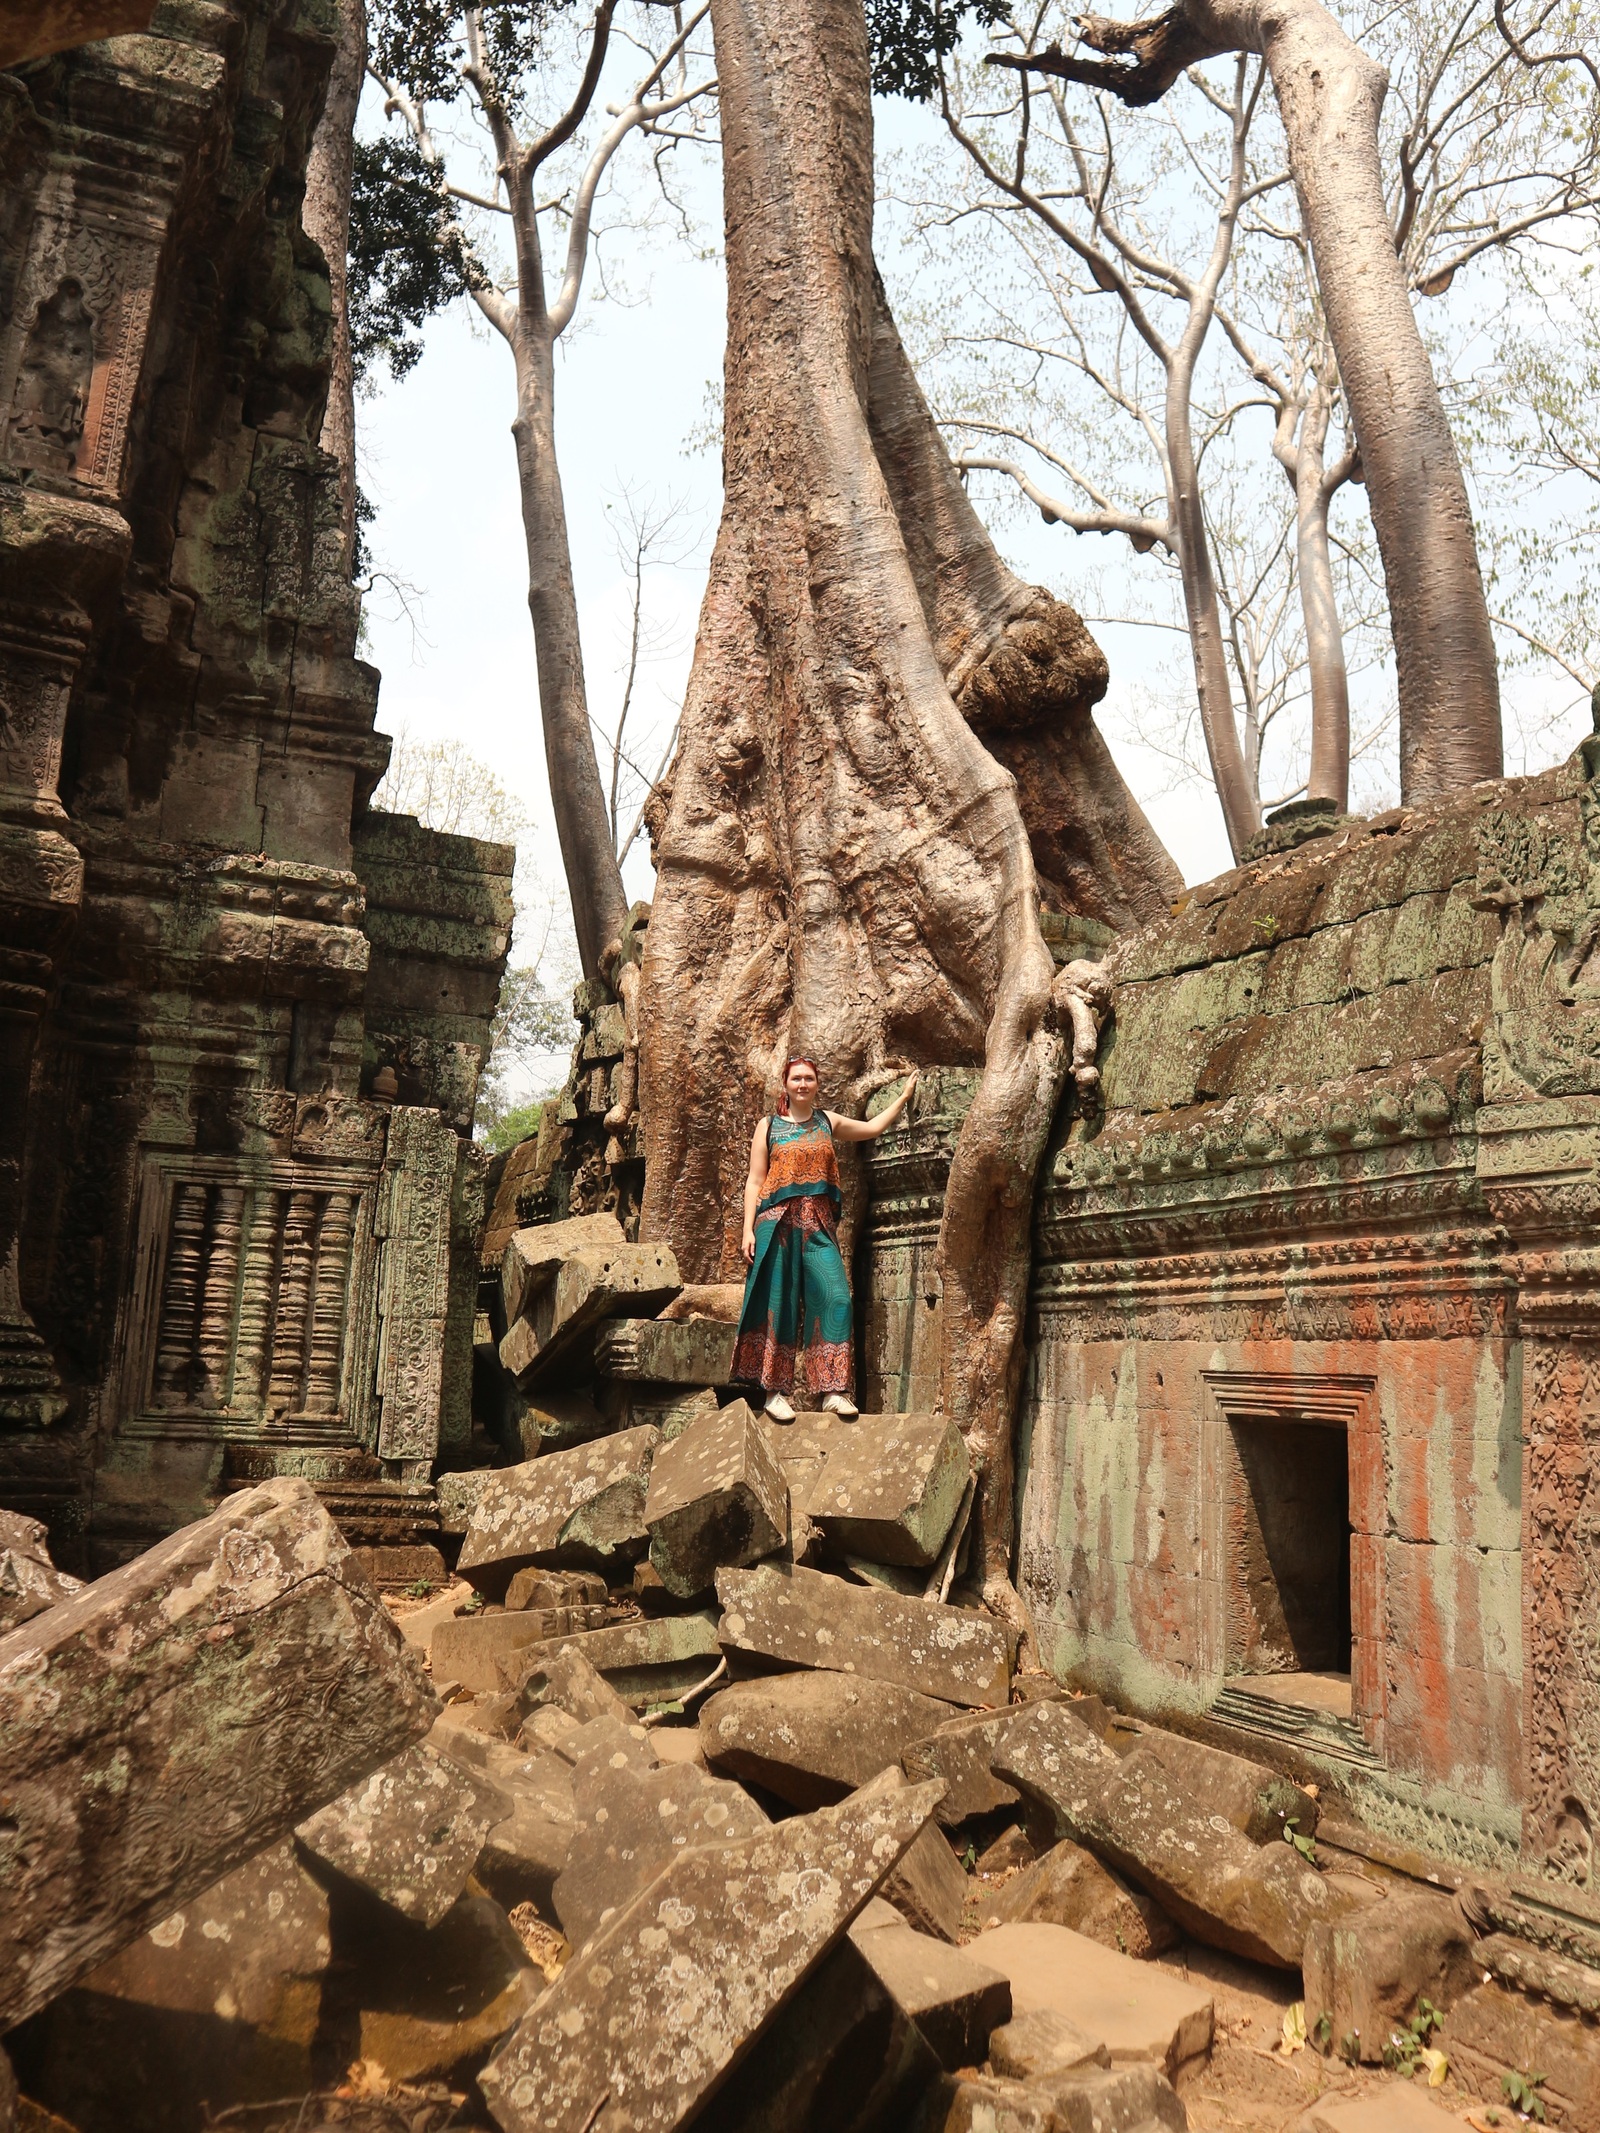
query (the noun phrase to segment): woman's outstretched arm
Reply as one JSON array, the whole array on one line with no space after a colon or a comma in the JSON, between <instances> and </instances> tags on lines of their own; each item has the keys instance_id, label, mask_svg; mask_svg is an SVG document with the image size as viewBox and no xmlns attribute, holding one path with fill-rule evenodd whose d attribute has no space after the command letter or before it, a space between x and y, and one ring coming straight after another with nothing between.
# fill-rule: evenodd
<instances>
[{"instance_id":1,"label":"woman's outstretched arm","mask_svg":"<svg viewBox=\"0 0 1600 2133\"><path fill-rule=\"evenodd\" d=\"M753 1261L755 1248L754 1227L755 1214L765 1183L768 1167L768 1119L764 1116L756 1125L752 1138L750 1160L744 1192L742 1249L747 1264Z\"/></svg>"},{"instance_id":2,"label":"woman's outstretched arm","mask_svg":"<svg viewBox=\"0 0 1600 2133\"><path fill-rule=\"evenodd\" d=\"M918 1079L917 1070L913 1069L900 1093L886 1109L869 1121L827 1112L826 1116L837 1141L869 1141L880 1137L898 1122L914 1094Z\"/></svg>"}]
</instances>

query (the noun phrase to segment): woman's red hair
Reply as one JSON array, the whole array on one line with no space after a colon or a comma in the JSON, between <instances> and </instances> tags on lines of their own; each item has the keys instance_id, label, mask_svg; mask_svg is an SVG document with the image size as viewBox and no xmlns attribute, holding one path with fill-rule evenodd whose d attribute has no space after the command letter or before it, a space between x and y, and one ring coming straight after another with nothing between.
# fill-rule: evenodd
<instances>
[{"instance_id":1,"label":"woman's red hair","mask_svg":"<svg viewBox=\"0 0 1600 2133\"><path fill-rule=\"evenodd\" d=\"M814 1059L800 1055L795 1055L786 1059L782 1077L782 1092L779 1102L780 1115L789 1116L787 1085L790 1072L794 1066L803 1064L809 1066L820 1082L820 1071Z\"/></svg>"}]
</instances>

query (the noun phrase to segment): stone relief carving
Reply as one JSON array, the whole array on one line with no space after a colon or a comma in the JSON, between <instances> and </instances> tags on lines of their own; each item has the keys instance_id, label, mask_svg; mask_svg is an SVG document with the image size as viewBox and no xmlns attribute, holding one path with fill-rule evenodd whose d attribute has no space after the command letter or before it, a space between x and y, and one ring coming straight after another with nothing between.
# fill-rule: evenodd
<instances>
[{"instance_id":1,"label":"stone relief carving","mask_svg":"<svg viewBox=\"0 0 1600 2133\"><path fill-rule=\"evenodd\" d=\"M72 469L84 431L94 359L94 320L86 304L81 283L71 275L60 280L53 294L40 305L24 346L10 413L12 459L44 471L66 474Z\"/></svg>"}]
</instances>

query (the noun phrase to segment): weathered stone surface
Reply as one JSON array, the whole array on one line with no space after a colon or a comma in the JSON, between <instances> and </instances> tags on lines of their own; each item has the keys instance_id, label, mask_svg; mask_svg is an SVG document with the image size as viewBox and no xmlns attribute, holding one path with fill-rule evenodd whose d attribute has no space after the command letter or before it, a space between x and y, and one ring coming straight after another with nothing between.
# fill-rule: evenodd
<instances>
[{"instance_id":1,"label":"weathered stone surface","mask_svg":"<svg viewBox=\"0 0 1600 2133\"><path fill-rule=\"evenodd\" d=\"M945 2110L933 2120L938 2133L1060 2133L1060 2121L1051 2097L1031 2085L983 2074L973 2074L954 2083Z\"/></svg>"},{"instance_id":2,"label":"weathered stone surface","mask_svg":"<svg viewBox=\"0 0 1600 2133\"><path fill-rule=\"evenodd\" d=\"M849 1935L837 1945L763 2029L758 2042L694 2118L695 2133L931 2133L943 2114L928 2109L946 2084L935 2055L918 2028L885 1989Z\"/></svg>"},{"instance_id":3,"label":"weathered stone surface","mask_svg":"<svg viewBox=\"0 0 1600 2133\"><path fill-rule=\"evenodd\" d=\"M975 1958L1010 1978L1016 2010L1052 2009L1107 2046L1112 2062L1147 2061L1171 2074L1210 2049L1214 2010L1212 1998L1198 1985L1174 1978L1156 1966L1134 1962L1064 1928L1040 1924L1010 1924L982 1933L970 1946Z\"/></svg>"},{"instance_id":4,"label":"weathered stone surface","mask_svg":"<svg viewBox=\"0 0 1600 2133\"><path fill-rule=\"evenodd\" d=\"M538 1561L550 1564L602 1564L620 1554L636 1552L645 1542L643 1511L651 1463L661 1441L654 1429L642 1428L496 1472L478 1497L457 1562L462 1574L492 1564L510 1570Z\"/></svg>"},{"instance_id":5,"label":"weathered stone surface","mask_svg":"<svg viewBox=\"0 0 1600 2133\"><path fill-rule=\"evenodd\" d=\"M479 1500L498 1478L499 1470L490 1467L452 1471L439 1476L435 1487L441 1531L447 1535L466 1534Z\"/></svg>"},{"instance_id":6,"label":"weathered stone surface","mask_svg":"<svg viewBox=\"0 0 1600 2133\"><path fill-rule=\"evenodd\" d=\"M514 1573L506 1592L503 1606L510 1612L582 1606L602 1607L607 1603L608 1590L603 1578L596 1572L527 1568Z\"/></svg>"},{"instance_id":7,"label":"weathered stone surface","mask_svg":"<svg viewBox=\"0 0 1600 2133\"><path fill-rule=\"evenodd\" d=\"M861 1415L851 1431L832 1446L807 1511L841 1550L884 1563L926 1567L934 1562L949 1532L972 1468L960 1430L950 1418L939 1415Z\"/></svg>"},{"instance_id":8,"label":"weathered stone surface","mask_svg":"<svg viewBox=\"0 0 1600 2133\"><path fill-rule=\"evenodd\" d=\"M1504 2071L1544 2074L1541 2092L1550 2121L1586 2133L1600 2126L1600 2019L1509 1988L1496 1981L1481 1984L1455 2003L1435 2041L1445 2049L1458 2080L1475 2085L1483 2095L1498 2096Z\"/></svg>"},{"instance_id":9,"label":"weathered stone surface","mask_svg":"<svg viewBox=\"0 0 1600 2133\"><path fill-rule=\"evenodd\" d=\"M1018 1707L950 1717L927 1738L908 1744L901 1759L908 1775L921 1782L938 1777L947 1788L939 1810L940 1820L951 1827L969 1818L1017 1804L1017 1790L993 1773L994 1756L1012 1728L1026 1720L1029 1707ZM1085 1727L1083 1752L1098 1759L1111 1755Z\"/></svg>"},{"instance_id":10,"label":"weathered stone surface","mask_svg":"<svg viewBox=\"0 0 1600 2133\"><path fill-rule=\"evenodd\" d=\"M979 2065L987 2055L990 2033L1012 2017L1012 1997L1009 1981L966 1952L906 1926L858 1926L852 1929L852 1939L892 1997L916 2023L946 2069Z\"/></svg>"},{"instance_id":11,"label":"weathered stone surface","mask_svg":"<svg viewBox=\"0 0 1600 2133\"><path fill-rule=\"evenodd\" d=\"M705 1680L716 1665L720 1654L716 1616L706 1612L687 1615L636 1619L553 1644L532 1646L517 1654L513 1662L515 1688L525 1709L545 1698L554 1667L565 1652L575 1653L610 1684L626 1705L669 1701Z\"/></svg>"},{"instance_id":12,"label":"weathered stone surface","mask_svg":"<svg viewBox=\"0 0 1600 2133\"><path fill-rule=\"evenodd\" d=\"M720 1636L729 1647L798 1666L821 1667L891 1683L958 1705L1004 1704L1009 1687L1011 1643L999 1623L976 1613L853 1586L812 1571L764 1565L756 1569L720 1572L716 1587L724 1609Z\"/></svg>"},{"instance_id":13,"label":"weathered stone surface","mask_svg":"<svg viewBox=\"0 0 1600 2133\"><path fill-rule=\"evenodd\" d=\"M570 1858L577 1818L570 1760L549 1747L524 1748L480 1739L469 1745L458 1737L446 1747L489 1781L507 1800L510 1812L490 1827L475 1864L476 1878L507 1911L527 1901L549 1918L554 1882Z\"/></svg>"},{"instance_id":14,"label":"weathered stone surface","mask_svg":"<svg viewBox=\"0 0 1600 2133\"><path fill-rule=\"evenodd\" d=\"M574 1643L568 1642L541 1664L538 1676L542 1704L550 1706L549 1717L566 1717L580 1726L598 1718L611 1718L624 1725L632 1725L635 1716L631 1708ZM529 1728L539 1725L541 1713L537 1708L526 1720Z\"/></svg>"},{"instance_id":15,"label":"weathered stone surface","mask_svg":"<svg viewBox=\"0 0 1600 2133\"><path fill-rule=\"evenodd\" d=\"M0 2018L15 2022L429 1729L439 1708L430 1689L308 1483L280 1479L229 1498L220 1509L0 1642L0 1767L5 1773L8 1834L0 1840Z\"/></svg>"},{"instance_id":16,"label":"weathered stone surface","mask_svg":"<svg viewBox=\"0 0 1600 2133\"><path fill-rule=\"evenodd\" d=\"M711 1588L718 1568L750 1565L785 1544L789 1530L788 1490L761 1421L741 1399L692 1423L675 1440L662 1446L653 1460L644 1516L650 1539L650 1559L668 1592L688 1598Z\"/></svg>"},{"instance_id":17,"label":"weathered stone surface","mask_svg":"<svg viewBox=\"0 0 1600 2133\"><path fill-rule=\"evenodd\" d=\"M332 1868L365 1887L398 1912L427 1926L436 1923L464 1890L489 1829L511 1813L512 1800L483 1777L469 1777L460 1764L426 1740L412 1746L297 1826L296 1835L304 1846Z\"/></svg>"},{"instance_id":18,"label":"weathered stone surface","mask_svg":"<svg viewBox=\"0 0 1600 2133\"><path fill-rule=\"evenodd\" d=\"M1443 2014L1483 1976L1473 1954L1473 1937L1456 1902L1444 1897L1421 1893L1413 1895L1392 1894L1349 1919L1317 1923L1308 1934L1304 1951L1305 2007L1308 2032L1314 2032L1325 2017L1329 2039L1342 2055L1378 2065L1395 2030L1406 2025L1424 1996Z\"/></svg>"},{"instance_id":19,"label":"weathered stone surface","mask_svg":"<svg viewBox=\"0 0 1600 2133\"><path fill-rule=\"evenodd\" d=\"M369 1579L384 1590L426 1585L440 1591L449 1581L449 1573L439 1548L425 1543L361 1546L353 1548L352 1553Z\"/></svg>"},{"instance_id":20,"label":"weathered stone surface","mask_svg":"<svg viewBox=\"0 0 1600 2133\"><path fill-rule=\"evenodd\" d=\"M430 1669L436 1685L452 1683L475 1694L496 1692L502 1685L504 1663L529 1646L549 1644L552 1640L605 1627L607 1616L605 1606L578 1605L459 1614L439 1624L428 1646Z\"/></svg>"},{"instance_id":21,"label":"weathered stone surface","mask_svg":"<svg viewBox=\"0 0 1600 2133\"><path fill-rule=\"evenodd\" d=\"M700 1710L700 1736L708 1761L738 1777L751 1779L799 1808L809 1809L839 1798L898 1760L908 1740L919 1739L950 1707L930 1697L888 1683L822 1670L760 1677L717 1691Z\"/></svg>"},{"instance_id":22,"label":"weathered stone surface","mask_svg":"<svg viewBox=\"0 0 1600 2133\"><path fill-rule=\"evenodd\" d=\"M614 1213L599 1213L517 1230L505 1248L501 1263L501 1292L507 1327L516 1322L537 1290L554 1281L563 1261L571 1253L586 1247L610 1248L626 1243L622 1226Z\"/></svg>"},{"instance_id":23,"label":"weathered stone surface","mask_svg":"<svg viewBox=\"0 0 1600 2133\"><path fill-rule=\"evenodd\" d=\"M1012 1729L995 1760L1000 1773L1046 1803L1066 1832L1152 1894L1183 1930L1250 1959L1298 1969L1309 1928L1345 1907L1332 1887L1286 1843L1252 1844L1221 1816L1203 1817L1176 1790L1161 1765L1141 1747L1124 1759L1097 1761L1082 1750L1084 1733L1057 1703L1030 1706L1027 1723Z\"/></svg>"},{"instance_id":24,"label":"weathered stone surface","mask_svg":"<svg viewBox=\"0 0 1600 2133\"><path fill-rule=\"evenodd\" d=\"M1032 1865L1039 1854L1022 1823L1014 1823L1007 1826L1002 1832L976 1859L975 1872L978 1877L991 1878Z\"/></svg>"},{"instance_id":25,"label":"weathered stone surface","mask_svg":"<svg viewBox=\"0 0 1600 2133\"><path fill-rule=\"evenodd\" d=\"M1092 2034L1055 2007L1036 2006L1015 2014L1009 2022L995 2029L989 2040L988 2063L995 2074L1021 2080L1036 2080L1091 2067L1104 2069L1110 2066L1110 2051L1104 2039Z\"/></svg>"},{"instance_id":26,"label":"weathered stone surface","mask_svg":"<svg viewBox=\"0 0 1600 2133\"><path fill-rule=\"evenodd\" d=\"M1318 2102L1296 2123L1292 2133L1443 2133L1443 2128L1459 2122L1455 2111L1432 2100L1427 2091L1413 2082L1396 2079L1365 2096ZM1509 2125L1512 2121L1509 2113L1502 2113Z\"/></svg>"},{"instance_id":27,"label":"weathered stone surface","mask_svg":"<svg viewBox=\"0 0 1600 2133\"><path fill-rule=\"evenodd\" d=\"M630 1316L606 1327L596 1340L595 1367L602 1377L655 1384L706 1387L727 1386L731 1381L737 1323L703 1318L684 1320Z\"/></svg>"},{"instance_id":28,"label":"weathered stone surface","mask_svg":"<svg viewBox=\"0 0 1600 2133\"><path fill-rule=\"evenodd\" d=\"M1184 2105L1166 2077L1152 2065L1132 2065L1101 2072L1086 2068L1045 2078L1039 2085L1054 2105L1059 2133L1163 2133L1183 2133L1190 2123Z\"/></svg>"},{"instance_id":29,"label":"weathered stone surface","mask_svg":"<svg viewBox=\"0 0 1600 2133\"><path fill-rule=\"evenodd\" d=\"M603 1939L568 1963L532 2014L480 2076L480 2084L504 2133L609 2133L681 2126L840 1936L932 1812L934 1788L916 1787L893 1793L866 1793L735 1842L685 1852L617 1919ZM637 2048L647 2033L653 2049Z\"/></svg>"},{"instance_id":30,"label":"weathered stone surface","mask_svg":"<svg viewBox=\"0 0 1600 2133\"><path fill-rule=\"evenodd\" d=\"M50 1558L46 1530L42 1522L0 1509L0 1637L82 1589L80 1581L56 1570Z\"/></svg>"},{"instance_id":31,"label":"weathered stone surface","mask_svg":"<svg viewBox=\"0 0 1600 2133\"><path fill-rule=\"evenodd\" d=\"M506 1413L513 1427L513 1443L529 1459L582 1444L613 1432L616 1422L582 1391L523 1393L513 1386L507 1389Z\"/></svg>"},{"instance_id":32,"label":"weathered stone surface","mask_svg":"<svg viewBox=\"0 0 1600 2133\"><path fill-rule=\"evenodd\" d=\"M1141 1890L1132 1890L1083 1847L1066 1838L981 1904L980 1920L1060 1924L1134 1959L1147 1959L1176 1944L1177 1930L1153 1898Z\"/></svg>"},{"instance_id":33,"label":"weathered stone surface","mask_svg":"<svg viewBox=\"0 0 1600 2133\"><path fill-rule=\"evenodd\" d=\"M969 1882L938 1825L932 1824L918 1836L884 1884L884 1894L910 1923L926 1933L952 1943L959 1939Z\"/></svg>"},{"instance_id":34,"label":"weathered stone surface","mask_svg":"<svg viewBox=\"0 0 1600 2133\"><path fill-rule=\"evenodd\" d=\"M1317 1800L1291 1780L1263 1765L1158 1727L1144 1727L1137 1736L1139 1753L1157 1762L1194 1811L1207 1818L1220 1814L1234 1829L1258 1845L1282 1838L1290 1821L1302 1837L1315 1835L1319 1810Z\"/></svg>"},{"instance_id":35,"label":"weathered stone surface","mask_svg":"<svg viewBox=\"0 0 1600 2133\"><path fill-rule=\"evenodd\" d=\"M689 1847L754 1835L767 1826L766 1817L740 1786L681 1765L641 1769L621 1745L601 1740L578 1759L571 1777L579 1815L569 1863L555 1883L552 1899L556 1917L573 1948L582 1948L677 1856Z\"/></svg>"},{"instance_id":36,"label":"weathered stone surface","mask_svg":"<svg viewBox=\"0 0 1600 2133\"><path fill-rule=\"evenodd\" d=\"M501 1360L523 1389L555 1383L562 1375L583 1374L592 1360L595 1331L603 1320L613 1317L650 1319L681 1287L675 1260L666 1245L625 1244L581 1247L565 1256L553 1282L535 1292L523 1315L510 1328L500 1348Z\"/></svg>"}]
</instances>

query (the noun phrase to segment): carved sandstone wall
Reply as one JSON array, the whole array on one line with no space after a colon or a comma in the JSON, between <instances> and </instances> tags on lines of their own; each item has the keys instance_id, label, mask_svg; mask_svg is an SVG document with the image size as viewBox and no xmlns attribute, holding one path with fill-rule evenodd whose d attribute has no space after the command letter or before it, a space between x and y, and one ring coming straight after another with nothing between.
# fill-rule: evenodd
<instances>
[{"instance_id":1,"label":"carved sandstone wall","mask_svg":"<svg viewBox=\"0 0 1600 2133\"><path fill-rule=\"evenodd\" d=\"M466 1356L477 1161L464 1139L509 932L511 854L370 813L389 743L373 731L377 675L354 656L359 602L342 569L336 464L317 449L330 343L327 266L299 223L305 164L338 28L333 0L164 0L151 27L0 76L0 1497L50 1519L59 1545L78 1527L104 1561L207 1507L218 1491L274 1471L308 1472L355 1530L398 1531L431 1517L428 1477L441 1429L465 1431L465 1412L442 1416L446 1331Z\"/></svg>"}]
</instances>

